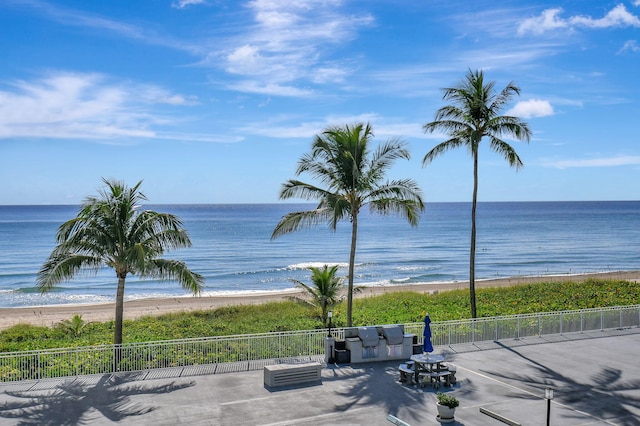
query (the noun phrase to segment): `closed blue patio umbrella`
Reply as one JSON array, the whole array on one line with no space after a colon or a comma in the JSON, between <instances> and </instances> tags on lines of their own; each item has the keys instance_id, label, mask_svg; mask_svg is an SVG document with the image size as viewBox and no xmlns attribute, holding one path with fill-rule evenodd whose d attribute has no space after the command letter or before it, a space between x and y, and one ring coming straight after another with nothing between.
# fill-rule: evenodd
<instances>
[{"instance_id":1,"label":"closed blue patio umbrella","mask_svg":"<svg viewBox=\"0 0 640 426\"><path fill-rule=\"evenodd\" d=\"M423 352L428 353L433 352L433 348L431 340L431 334L430 323L431 321L429 315L427 314L424 319L425 327L424 325L423 336L424 336L423 341Z\"/></svg>"}]
</instances>

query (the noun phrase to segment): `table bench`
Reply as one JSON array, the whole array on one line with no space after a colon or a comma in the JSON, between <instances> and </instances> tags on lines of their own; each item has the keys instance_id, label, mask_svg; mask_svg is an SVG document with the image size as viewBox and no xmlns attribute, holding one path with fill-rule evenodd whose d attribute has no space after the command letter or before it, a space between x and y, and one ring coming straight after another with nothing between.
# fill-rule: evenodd
<instances>
[{"instance_id":1,"label":"table bench","mask_svg":"<svg viewBox=\"0 0 640 426\"><path fill-rule=\"evenodd\" d=\"M435 372L420 372L421 384L423 386L428 383L432 385L435 388L439 388L440 383L442 378L445 378L445 386L450 386L450 378L451 373L448 371L441 371ZM424 379L428 378L428 382Z\"/></svg>"},{"instance_id":2,"label":"table bench","mask_svg":"<svg viewBox=\"0 0 640 426\"><path fill-rule=\"evenodd\" d=\"M311 363L291 364L280 364L264 366L264 384L269 387L274 387L292 385L313 382L317 382L321 381L321 375L322 365L316 361Z\"/></svg>"},{"instance_id":3,"label":"table bench","mask_svg":"<svg viewBox=\"0 0 640 426\"><path fill-rule=\"evenodd\" d=\"M400 374L400 382L405 382L409 385L413 385L415 370L414 372L413 366L408 363L402 363L398 368L398 370Z\"/></svg>"}]
</instances>

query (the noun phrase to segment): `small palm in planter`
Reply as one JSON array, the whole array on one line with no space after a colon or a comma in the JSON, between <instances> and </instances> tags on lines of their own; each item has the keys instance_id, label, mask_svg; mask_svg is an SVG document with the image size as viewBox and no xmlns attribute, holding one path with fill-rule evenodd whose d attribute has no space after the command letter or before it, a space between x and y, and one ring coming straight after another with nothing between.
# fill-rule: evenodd
<instances>
[{"instance_id":1,"label":"small palm in planter","mask_svg":"<svg viewBox=\"0 0 640 426\"><path fill-rule=\"evenodd\" d=\"M437 392L437 398L438 420L442 423L449 423L454 421L455 408L459 406L459 400L454 396L445 394L441 392Z\"/></svg>"}]
</instances>

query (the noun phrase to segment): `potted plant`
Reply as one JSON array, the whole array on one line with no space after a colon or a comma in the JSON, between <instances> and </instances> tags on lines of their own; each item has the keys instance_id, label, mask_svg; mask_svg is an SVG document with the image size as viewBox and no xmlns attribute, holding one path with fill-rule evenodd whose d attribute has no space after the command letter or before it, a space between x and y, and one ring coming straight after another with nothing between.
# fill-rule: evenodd
<instances>
[{"instance_id":1,"label":"potted plant","mask_svg":"<svg viewBox=\"0 0 640 426\"><path fill-rule=\"evenodd\" d=\"M455 396L446 394L438 391L437 395L437 406L438 414L437 419L442 423L450 423L454 421L455 408L459 406L459 401Z\"/></svg>"}]
</instances>

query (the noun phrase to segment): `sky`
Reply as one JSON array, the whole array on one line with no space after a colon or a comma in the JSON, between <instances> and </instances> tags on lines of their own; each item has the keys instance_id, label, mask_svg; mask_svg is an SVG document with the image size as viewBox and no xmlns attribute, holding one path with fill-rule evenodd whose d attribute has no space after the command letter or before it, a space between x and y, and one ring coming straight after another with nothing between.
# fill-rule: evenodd
<instances>
[{"instance_id":1,"label":"sky","mask_svg":"<svg viewBox=\"0 0 640 426\"><path fill-rule=\"evenodd\" d=\"M467 149L449 151L424 167L421 160L429 150L448 136L441 133L424 134L422 126L433 120L436 110L444 105L442 88L458 85L469 71L481 70L500 89L512 82L522 90L502 112L522 118L533 131L529 143L507 139L525 164L518 172L482 142L479 158L479 201L640 200L640 178L640 0L615 1L483 0L373 0L365 1L331 0L112 0L105 2L78 0L1 0L0 5L0 204L77 204L103 187L102 178L114 178L132 186L142 179L142 189L151 203L278 203L281 184L294 177L299 158L309 151L313 137L328 127L367 122L374 126L374 145L396 137L405 141L413 158L396 162L387 175L390 179L413 178L421 187L426 202L471 201L473 178L472 160ZM312 176L300 175L302 181L314 182Z\"/></svg>"}]
</instances>

